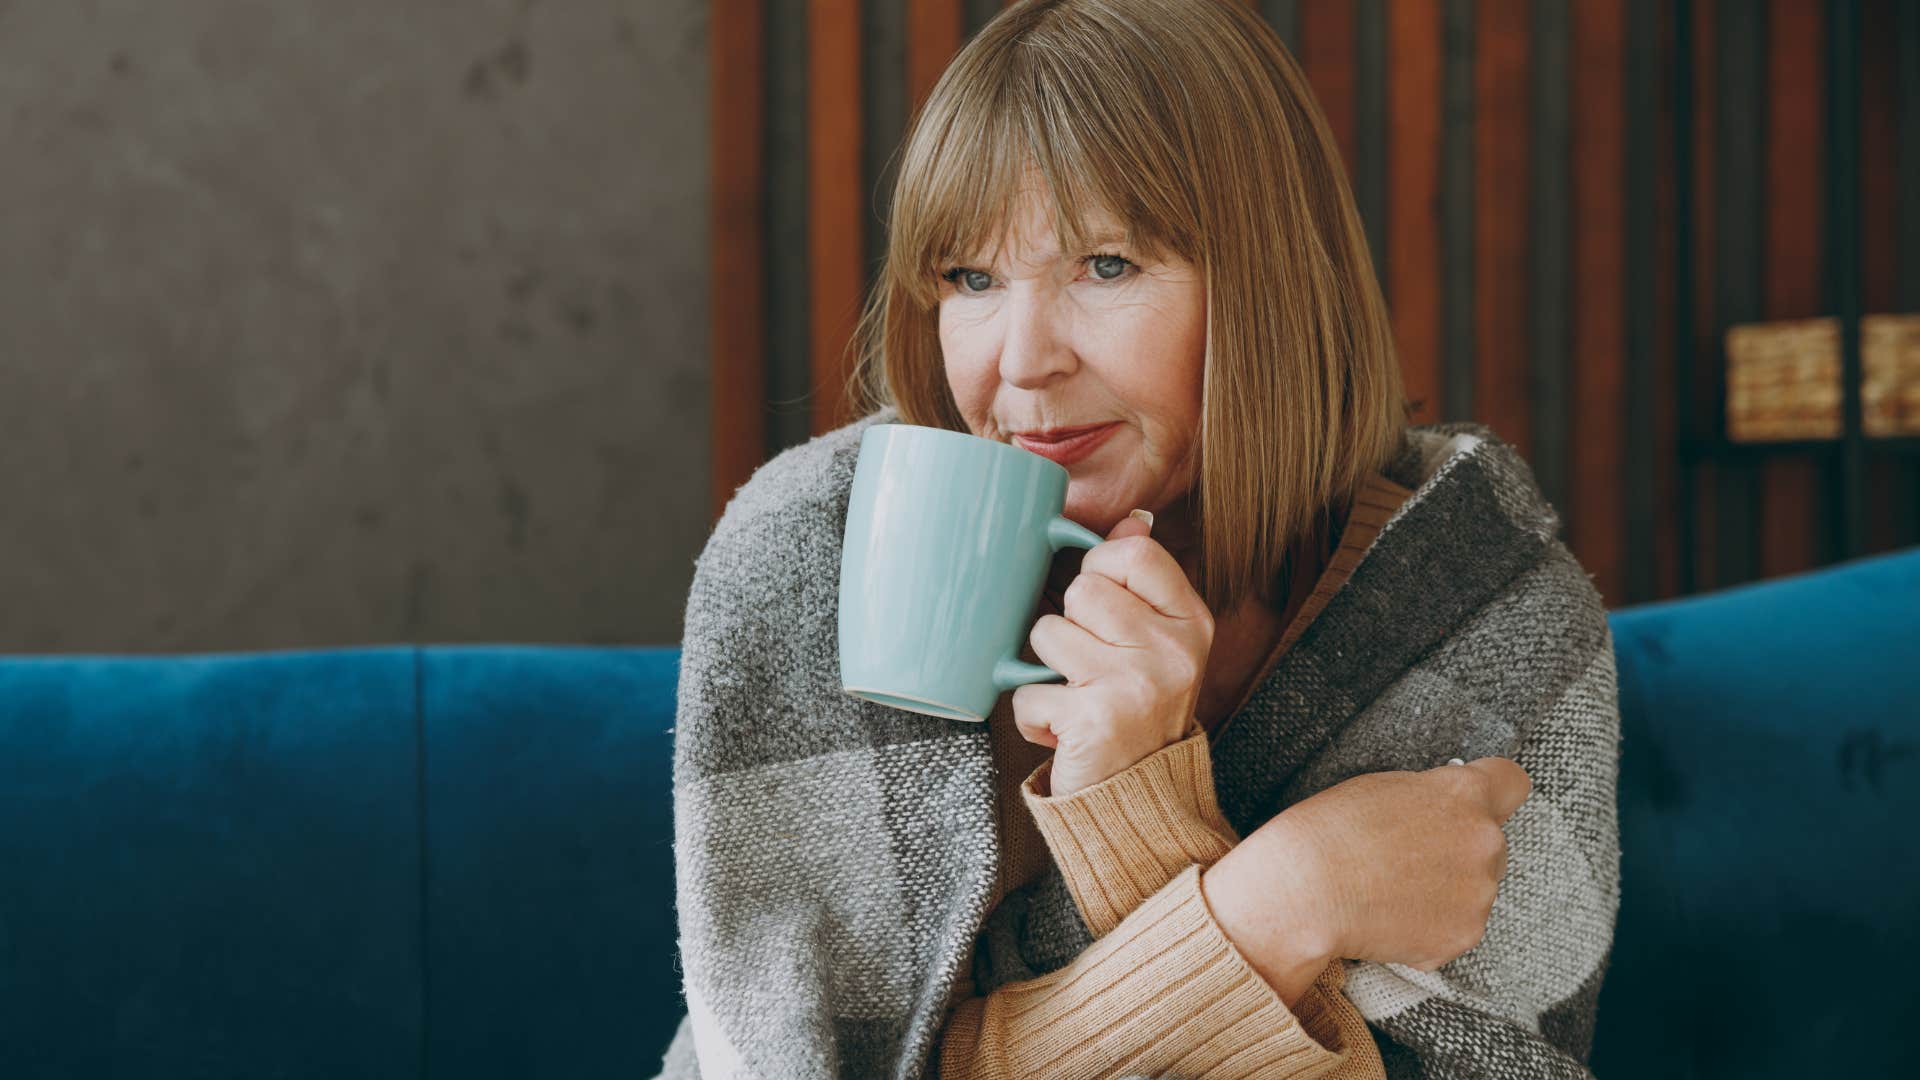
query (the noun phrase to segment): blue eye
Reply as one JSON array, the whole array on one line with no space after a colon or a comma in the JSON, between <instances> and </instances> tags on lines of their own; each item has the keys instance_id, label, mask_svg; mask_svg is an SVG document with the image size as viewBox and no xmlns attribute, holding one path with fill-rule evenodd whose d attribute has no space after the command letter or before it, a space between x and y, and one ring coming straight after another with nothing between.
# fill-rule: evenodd
<instances>
[{"instance_id":1,"label":"blue eye","mask_svg":"<svg viewBox=\"0 0 1920 1080\"><path fill-rule=\"evenodd\" d=\"M1112 277L1101 276L1096 269L1095 275L1098 280L1107 281L1117 281L1126 276L1129 268L1134 268L1135 264L1121 256L1107 253L1088 256L1083 262L1099 263L1103 260L1109 260L1120 265Z\"/></svg>"},{"instance_id":2,"label":"blue eye","mask_svg":"<svg viewBox=\"0 0 1920 1080\"><path fill-rule=\"evenodd\" d=\"M1082 266L1090 264L1103 265L1115 271L1111 276L1104 275L1097 268L1093 272L1093 281L1112 283L1125 280L1139 268L1136 264L1122 256L1110 253L1100 253L1082 257L1079 261ZM984 291L991 286L991 274L965 267L956 266L940 272L940 278L956 286L956 290L963 295L971 295ZM964 276L967 280L965 288L960 288L959 281Z\"/></svg>"},{"instance_id":3,"label":"blue eye","mask_svg":"<svg viewBox=\"0 0 1920 1080\"><path fill-rule=\"evenodd\" d=\"M984 291L991 282L991 277L984 272L956 266L941 273L940 277L948 282L957 284L957 279L964 275L969 279L968 288L959 290L963 293ZM974 279L986 279L984 283L974 286Z\"/></svg>"}]
</instances>

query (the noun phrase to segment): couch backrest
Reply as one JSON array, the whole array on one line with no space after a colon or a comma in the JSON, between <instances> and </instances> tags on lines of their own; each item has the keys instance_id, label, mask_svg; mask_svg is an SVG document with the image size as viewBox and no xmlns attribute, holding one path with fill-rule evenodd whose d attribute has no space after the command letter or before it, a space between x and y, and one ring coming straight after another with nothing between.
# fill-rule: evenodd
<instances>
[{"instance_id":1,"label":"couch backrest","mask_svg":"<svg viewBox=\"0 0 1920 1080\"><path fill-rule=\"evenodd\" d=\"M652 1075L682 1011L674 954L671 755L678 649L508 645L392 647L160 657L0 657L0 1077ZM1914 1011L1920 901L1920 549L1745 588L1613 613L1624 738L1620 783L1623 899L1614 953L1601 991L1594 1068L1599 1076L1749 1077L1895 1074Z\"/></svg>"},{"instance_id":2,"label":"couch backrest","mask_svg":"<svg viewBox=\"0 0 1920 1080\"><path fill-rule=\"evenodd\" d=\"M220 1076L245 1077L652 1075L683 1008L673 956L670 741L678 649L521 646L395 647L172 657L13 657L0 659L0 1077Z\"/></svg>"},{"instance_id":3,"label":"couch backrest","mask_svg":"<svg viewBox=\"0 0 1920 1080\"><path fill-rule=\"evenodd\" d=\"M1594 1071L1601 1077L1911 1076L1913 1052L1906 1039L1920 1016L1912 972L1920 968L1920 548L1721 592L1616 612L1611 619L1620 674L1624 750L1619 788L1623 897L1613 952L1599 999Z\"/></svg>"}]
</instances>

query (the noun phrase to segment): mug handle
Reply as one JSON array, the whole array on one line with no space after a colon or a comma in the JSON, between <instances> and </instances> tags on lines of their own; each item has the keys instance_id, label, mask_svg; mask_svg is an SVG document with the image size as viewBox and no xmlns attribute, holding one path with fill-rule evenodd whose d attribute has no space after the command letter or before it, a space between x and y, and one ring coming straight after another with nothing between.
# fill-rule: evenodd
<instances>
[{"instance_id":1,"label":"mug handle","mask_svg":"<svg viewBox=\"0 0 1920 1080\"><path fill-rule=\"evenodd\" d=\"M996 664L993 673L993 681L996 689L1003 692L1025 684L1064 678L1060 673L1045 665L1027 663L1018 659L1016 655L1003 656ZM1104 542L1104 538L1063 516L1055 515L1047 525L1046 537L1051 551L1056 552L1068 546L1084 549L1091 549Z\"/></svg>"}]
</instances>

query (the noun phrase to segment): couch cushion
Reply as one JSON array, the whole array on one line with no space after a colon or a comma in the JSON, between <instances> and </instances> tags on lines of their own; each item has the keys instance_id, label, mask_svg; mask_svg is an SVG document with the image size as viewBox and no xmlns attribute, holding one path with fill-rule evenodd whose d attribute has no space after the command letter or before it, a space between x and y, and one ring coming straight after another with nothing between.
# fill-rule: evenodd
<instances>
[{"instance_id":1,"label":"couch cushion","mask_svg":"<svg viewBox=\"0 0 1920 1080\"><path fill-rule=\"evenodd\" d=\"M1920 968L1920 567L1920 548L1701 596L1622 610L1611 616L1619 671L1624 740L1620 793L1623 903L1612 960L1600 995L1594 1069L1599 1076L1693 1077L1892 1076L1912 1068L1906 1037L1920 1019L1912 972Z\"/></svg>"}]
</instances>

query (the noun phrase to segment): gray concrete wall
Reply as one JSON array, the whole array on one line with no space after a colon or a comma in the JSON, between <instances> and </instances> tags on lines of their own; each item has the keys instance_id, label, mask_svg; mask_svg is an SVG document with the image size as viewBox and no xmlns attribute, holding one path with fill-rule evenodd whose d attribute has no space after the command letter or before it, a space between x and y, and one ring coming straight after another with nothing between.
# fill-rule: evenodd
<instances>
[{"instance_id":1,"label":"gray concrete wall","mask_svg":"<svg viewBox=\"0 0 1920 1080\"><path fill-rule=\"evenodd\" d=\"M677 643L685 595L708 523L707 3L703 0L460 0L23 0L0 7L0 653L226 651L412 641Z\"/></svg>"}]
</instances>

